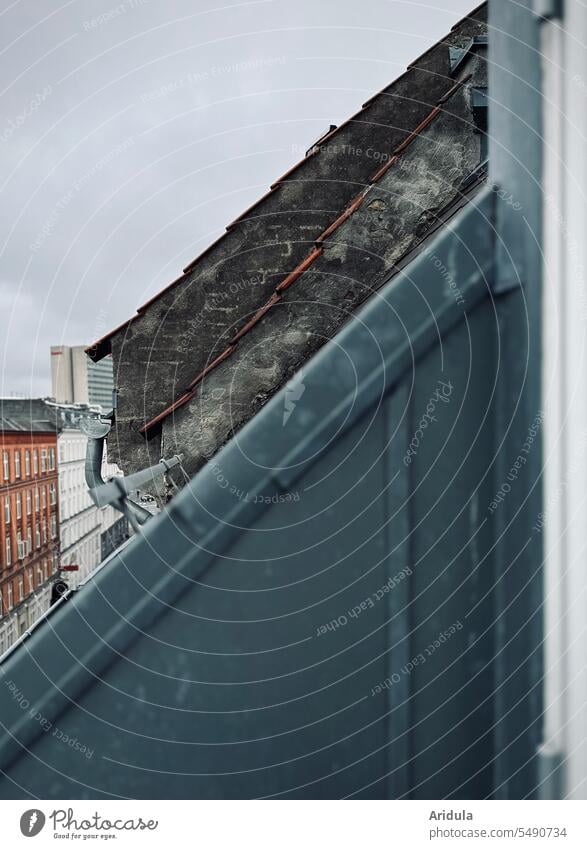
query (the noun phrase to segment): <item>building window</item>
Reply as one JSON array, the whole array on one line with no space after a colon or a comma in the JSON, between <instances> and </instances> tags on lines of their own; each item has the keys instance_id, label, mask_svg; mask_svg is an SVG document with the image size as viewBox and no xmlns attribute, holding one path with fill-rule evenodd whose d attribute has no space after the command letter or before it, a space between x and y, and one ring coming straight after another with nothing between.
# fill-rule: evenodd
<instances>
[{"instance_id":1,"label":"building window","mask_svg":"<svg viewBox=\"0 0 587 849\"><path fill-rule=\"evenodd\" d=\"M20 454L19 450L15 451L14 459L15 467L15 477L20 479L21 475Z\"/></svg>"},{"instance_id":2,"label":"building window","mask_svg":"<svg viewBox=\"0 0 587 849\"><path fill-rule=\"evenodd\" d=\"M38 453L36 449L34 449L33 452L33 473L34 475L38 475L39 468L38 459Z\"/></svg>"},{"instance_id":3,"label":"building window","mask_svg":"<svg viewBox=\"0 0 587 849\"><path fill-rule=\"evenodd\" d=\"M44 521L43 519L41 529L42 527L42 540L43 544L47 544L47 528L45 520Z\"/></svg>"},{"instance_id":4,"label":"building window","mask_svg":"<svg viewBox=\"0 0 587 849\"><path fill-rule=\"evenodd\" d=\"M42 487L42 509L45 510L47 505L46 488L47 487Z\"/></svg>"},{"instance_id":5,"label":"building window","mask_svg":"<svg viewBox=\"0 0 587 849\"><path fill-rule=\"evenodd\" d=\"M4 503L5 521L6 525L10 523L11 514L10 507L10 498L9 496L5 496Z\"/></svg>"},{"instance_id":6,"label":"building window","mask_svg":"<svg viewBox=\"0 0 587 849\"><path fill-rule=\"evenodd\" d=\"M30 555L32 551L32 530L30 526L27 529L27 544L26 551L27 555Z\"/></svg>"},{"instance_id":7,"label":"building window","mask_svg":"<svg viewBox=\"0 0 587 849\"><path fill-rule=\"evenodd\" d=\"M9 455L7 451L3 451L3 469L4 481L9 480L10 475L9 462Z\"/></svg>"},{"instance_id":8,"label":"building window","mask_svg":"<svg viewBox=\"0 0 587 849\"><path fill-rule=\"evenodd\" d=\"M7 587L7 606L8 610L11 610L13 606L13 592L12 583L9 583Z\"/></svg>"},{"instance_id":9,"label":"building window","mask_svg":"<svg viewBox=\"0 0 587 849\"><path fill-rule=\"evenodd\" d=\"M46 472L47 468L47 450L43 448L42 450L41 448L41 473L42 473Z\"/></svg>"},{"instance_id":10,"label":"building window","mask_svg":"<svg viewBox=\"0 0 587 849\"><path fill-rule=\"evenodd\" d=\"M54 472L55 468L55 452L54 448L50 448L49 451L49 470Z\"/></svg>"},{"instance_id":11,"label":"building window","mask_svg":"<svg viewBox=\"0 0 587 849\"><path fill-rule=\"evenodd\" d=\"M55 515L51 515L51 536L53 540L56 536L57 534L56 523L56 519Z\"/></svg>"},{"instance_id":12,"label":"building window","mask_svg":"<svg viewBox=\"0 0 587 849\"><path fill-rule=\"evenodd\" d=\"M31 470L30 457L30 452L29 450L25 450L25 476L29 478Z\"/></svg>"},{"instance_id":13,"label":"building window","mask_svg":"<svg viewBox=\"0 0 587 849\"><path fill-rule=\"evenodd\" d=\"M18 578L18 602L22 602L24 598L24 580L22 576Z\"/></svg>"},{"instance_id":14,"label":"building window","mask_svg":"<svg viewBox=\"0 0 587 849\"><path fill-rule=\"evenodd\" d=\"M43 572L45 571L45 576L46 574L46 561L43 561L43 567L39 564L37 567L37 586L38 586L42 584L44 580L44 576Z\"/></svg>"},{"instance_id":15,"label":"building window","mask_svg":"<svg viewBox=\"0 0 587 849\"><path fill-rule=\"evenodd\" d=\"M27 516L31 515L32 509L32 504L31 491L27 489L26 494L26 510Z\"/></svg>"},{"instance_id":16,"label":"building window","mask_svg":"<svg viewBox=\"0 0 587 849\"><path fill-rule=\"evenodd\" d=\"M36 487L34 493L34 505L35 512L39 512L40 502L40 498L39 489L40 488Z\"/></svg>"},{"instance_id":17,"label":"building window","mask_svg":"<svg viewBox=\"0 0 587 849\"><path fill-rule=\"evenodd\" d=\"M56 487L54 483L51 483L49 488L50 498L50 504L55 506L56 502Z\"/></svg>"},{"instance_id":18,"label":"building window","mask_svg":"<svg viewBox=\"0 0 587 849\"><path fill-rule=\"evenodd\" d=\"M22 540L22 536L20 530L17 534L17 555L19 560L24 559L25 555L25 546Z\"/></svg>"},{"instance_id":19,"label":"building window","mask_svg":"<svg viewBox=\"0 0 587 849\"><path fill-rule=\"evenodd\" d=\"M17 493L16 496L16 517L17 519L21 519L22 515L22 504L21 493Z\"/></svg>"},{"instance_id":20,"label":"building window","mask_svg":"<svg viewBox=\"0 0 587 849\"><path fill-rule=\"evenodd\" d=\"M6 537L6 544L5 548L6 552L6 566L10 566L12 562L11 555L11 541L10 536Z\"/></svg>"},{"instance_id":21,"label":"building window","mask_svg":"<svg viewBox=\"0 0 587 849\"><path fill-rule=\"evenodd\" d=\"M41 544L41 537L40 530L38 522L35 525L35 546L37 549L40 548Z\"/></svg>"}]
</instances>

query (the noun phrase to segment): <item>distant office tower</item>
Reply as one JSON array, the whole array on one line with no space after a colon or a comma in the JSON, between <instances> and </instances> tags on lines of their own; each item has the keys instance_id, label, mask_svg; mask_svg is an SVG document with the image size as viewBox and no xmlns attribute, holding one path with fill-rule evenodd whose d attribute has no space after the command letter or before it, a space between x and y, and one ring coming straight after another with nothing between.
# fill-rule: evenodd
<instances>
[{"instance_id":1,"label":"distant office tower","mask_svg":"<svg viewBox=\"0 0 587 849\"><path fill-rule=\"evenodd\" d=\"M59 403L77 403L95 405L99 405L106 411L112 409L113 375L112 357L107 357L97 363L92 362L86 354L83 346L51 346L51 353L52 397Z\"/></svg>"}]
</instances>

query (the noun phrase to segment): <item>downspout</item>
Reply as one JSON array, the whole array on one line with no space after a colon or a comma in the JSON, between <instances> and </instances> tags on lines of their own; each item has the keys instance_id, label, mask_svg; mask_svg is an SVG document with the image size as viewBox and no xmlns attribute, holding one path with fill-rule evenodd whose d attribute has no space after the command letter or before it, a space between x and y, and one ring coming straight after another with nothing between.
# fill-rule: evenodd
<instances>
[{"instance_id":1,"label":"downspout","mask_svg":"<svg viewBox=\"0 0 587 849\"><path fill-rule=\"evenodd\" d=\"M126 515L135 531L151 517L151 513L126 495L122 496L119 503L114 503L100 498L100 493L104 492L103 488L107 483L102 477L102 466L104 451L104 443L106 435L98 437L88 436L85 465L85 478L89 491L90 496L97 507L114 506Z\"/></svg>"},{"instance_id":2,"label":"downspout","mask_svg":"<svg viewBox=\"0 0 587 849\"><path fill-rule=\"evenodd\" d=\"M533 532L544 533L544 705L543 738L538 751L539 765L539 797L545 799L561 799L564 793L563 756L565 748L565 681L567 677L564 656L564 648L568 638L565 632L566 567L568 555L564 533L567 495L565 487L566 441L563 437L567 404L566 394L564 314L567 310L565 284L565 253L561 229L564 212L564 179L563 126L565 110L564 83L564 35L559 21L553 18L552 12L543 1L534 8L542 17L541 33L542 89L547 119L543 123L543 201L542 384L543 407L545 416L543 430L543 458L544 502Z\"/></svg>"},{"instance_id":3,"label":"downspout","mask_svg":"<svg viewBox=\"0 0 587 849\"><path fill-rule=\"evenodd\" d=\"M584 799L587 776L587 669L585 665L587 582L585 555L587 548L587 503L584 486L587 479L587 397L584 384L587 371L587 270L586 219L587 169L585 151L587 135L587 112L584 107L587 92L587 62L584 48L587 38L587 8L577 0L540 0L549 17L543 24L542 45L544 95L549 117L544 123L544 230L547 237L544 247L544 345L543 390L546 414L544 442L545 482L544 534L545 538L545 692L544 740L540 750L543 779L542 798Z\"/></svg>"}]
</instances>

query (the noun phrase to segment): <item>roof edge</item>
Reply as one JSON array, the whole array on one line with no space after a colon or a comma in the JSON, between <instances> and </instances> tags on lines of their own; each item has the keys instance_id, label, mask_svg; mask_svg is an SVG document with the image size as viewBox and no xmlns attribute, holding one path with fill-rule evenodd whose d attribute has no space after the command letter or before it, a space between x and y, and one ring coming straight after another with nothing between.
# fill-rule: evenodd
<instances>
[{"instance_id":1,"label":"roof edge","mask_svg":"<svg viewBox=\"0 0 587 849\"><path fill-rule=\"evenodd\" d=\"M493 268L493 228L495 193L488 187L433 241L429 252L441 262L460 268L459 287L467 306L460 304L446 286L439 286L427 254L418 256L398 279L389 280L377 296L305 365L304 380L308 397L321 398L320 405L307 404L306 415L285 432L281 424L287 387L283 387L240 432L207 464L171 502L166 511L150 520L122 551L116 551L107 567L50 617L51 628L40 627L1 664L0 675L26 682L28 700L50 721L76 702L82 692L113 662L117 660L141 631L147 631L164 606L174 604L187 585L202 576L220 555L269 507L264 498L238 499L218 484L217 465L231 469L231 478L241 491L263 494L287 490L314 462L335 436L340 436L397 384L416 359L420 359L474 307L491 295L488 284ZM44 733L4 688L0 692L5 733L0 737L0 767L5 771ZM398 335L387 318L399 307L402 315L402 332ZM75 655L68 647L75 636ZM161 568L171 561L175 568Z\"/></svg>"}]
</instances>

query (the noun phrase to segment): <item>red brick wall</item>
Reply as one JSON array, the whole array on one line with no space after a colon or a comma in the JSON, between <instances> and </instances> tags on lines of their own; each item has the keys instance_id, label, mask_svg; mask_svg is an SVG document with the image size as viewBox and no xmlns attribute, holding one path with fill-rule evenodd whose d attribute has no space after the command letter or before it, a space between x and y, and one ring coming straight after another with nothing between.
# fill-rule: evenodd
<instances>
[{"instance_id":1,"label":"red brick wall","mask_svg":"<svg viewBox=\"0 0 587 849\"><path fill-rule=\"evenodd\" d=\"M9 587L12 587L12 609L55 573L58 567L58 558L54 561L53 554L59 550L59 533L57 451L56 434L0 432L0 599L1 603L0 616L9 611ZM19 536L24 544L24 559L19 559L17 543ZM10 563L7 562L7 540L10 540ZM20 498L20 518L18 517L17 502ZM9 522L6 509L6 499L9 503ZM56 535L52 537L52 520ZM8 462L5 472L5 456ZM54 494L52 504L51 489ZM21 598L21 581L23 593Z\"/></svg>"}]
</instances>

